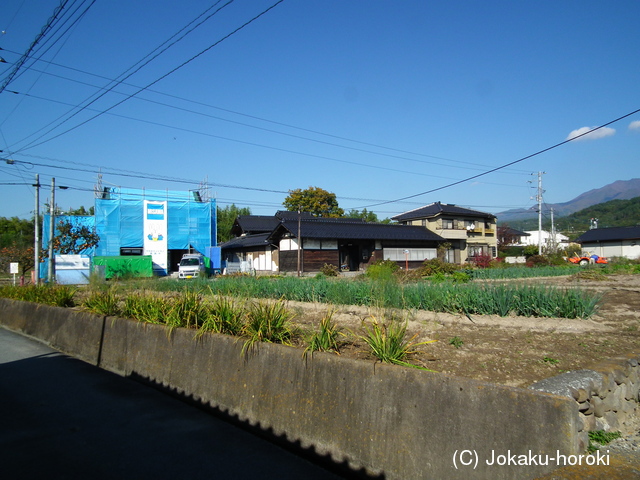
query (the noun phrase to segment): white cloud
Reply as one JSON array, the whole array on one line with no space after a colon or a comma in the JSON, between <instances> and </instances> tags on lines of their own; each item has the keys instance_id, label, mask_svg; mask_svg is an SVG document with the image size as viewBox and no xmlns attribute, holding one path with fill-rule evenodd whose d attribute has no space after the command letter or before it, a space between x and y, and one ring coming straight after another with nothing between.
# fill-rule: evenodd
<instances>
[{"instance_id":1,"label":"white cloud","mask_svg":"<svg viewBox=\"0 0 640 480\"><path fill-rule=\"evenodd\" d=\"M631 130L636 130L640 131L640 120L635 120L630 123L628 128Z\"/></svg>"},{"instance_id":2,"label":"white cloud","mask_svg":"<svg viewBox=\"0 0 640 480\"><path fill-rule=\"evenodd\" d=\"M603 127L593 132L586 135L584 135L576 140L594 140L614 135L616 131L615 129L608 127ZM583 127L578 129L574 130L567 136L566 140L570 140L588 132L597 127Z\"/></svg>"}]
</instances>

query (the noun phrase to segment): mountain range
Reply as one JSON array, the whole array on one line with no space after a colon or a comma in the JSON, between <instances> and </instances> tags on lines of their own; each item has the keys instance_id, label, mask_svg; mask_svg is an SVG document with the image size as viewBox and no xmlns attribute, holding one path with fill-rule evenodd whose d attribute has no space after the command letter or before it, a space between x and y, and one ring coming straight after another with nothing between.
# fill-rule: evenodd
<instances>
[{"instance_id":1,"label":"mountain range","mask_svg":"<svg viewBox=\"0 0 640 480\"><path fill-rule=\"evenodd\" d=\"M553 208L554 214L559 217L566 216L591 206L613 200L626 200L640 196L640 177L628 180L619 180L600 188L588 191L567 202L552 204L544 204L544 211L546 212ZM534 218L538 216L537 209L537 205L529 209L513 209L495 214L499 223L506 223Z\"/></svg>"}]
</instances>

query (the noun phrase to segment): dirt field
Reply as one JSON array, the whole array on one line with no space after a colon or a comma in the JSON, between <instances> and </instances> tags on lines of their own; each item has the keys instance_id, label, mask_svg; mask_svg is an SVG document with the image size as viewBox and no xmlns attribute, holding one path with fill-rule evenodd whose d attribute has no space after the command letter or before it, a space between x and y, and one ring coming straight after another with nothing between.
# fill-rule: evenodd
<instances>
[{"instance_id":1,"label":"dirt field","mask_svg":"<svg viewBox=\"0 0 640 480\"><path fill-rule=\"evenodd\" d=\"M640 354L640 275L607 276L605 280L581 280L571 277L560 277L526 280L521 282L540 282L561 287L576 287L604 295L597 315L587 320L574 320L550 318L479 316L470 317L429 312L405 312L409 336L416 335L415 342L434 340L438 342L417 347L417 353L411 357L410 362L439 372L513 386L525 387L537 381L566 371L585 368L611 357L627 353ZM362 321L369 322L371 314L380 319L386 314L366 307L338 307L333 317L341 326L357 334L362 333ZM289 302L289 307L296 312L295 321L313 329L328 309L327 305ZM341 348L340 355L372 360L362 342L346 343Z\"/></svg>"}]
</instances>

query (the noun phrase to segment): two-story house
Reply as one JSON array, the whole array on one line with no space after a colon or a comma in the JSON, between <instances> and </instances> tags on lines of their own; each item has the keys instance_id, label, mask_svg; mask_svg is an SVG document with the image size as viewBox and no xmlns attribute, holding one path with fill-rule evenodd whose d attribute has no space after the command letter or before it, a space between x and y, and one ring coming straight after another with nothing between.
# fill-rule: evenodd
<instances>
[{"instance_id":1,"label":"two-story house","mask_svg":"<svg viewBox=\"0 0 640 480\"><path fill-rule=\"evenodd\" d=\"M437 202L395 216L391 219L404 225L422 226L444 238L450 246L446 251L444 259L448 262L462 264L471 260L478 255L488 255L494 258L497 254L497 232L496 217L492 214L469 209L450 204Z\"/></svg>"}]
</instances>

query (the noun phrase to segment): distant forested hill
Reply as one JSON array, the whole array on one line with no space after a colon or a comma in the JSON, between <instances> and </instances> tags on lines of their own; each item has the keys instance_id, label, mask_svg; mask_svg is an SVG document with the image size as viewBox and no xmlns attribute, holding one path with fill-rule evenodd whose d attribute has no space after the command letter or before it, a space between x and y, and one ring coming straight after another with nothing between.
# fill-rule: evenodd
<instances>
[{"instance_id":1,"label":"distant forested hill","mask_svg":"<svg viewBox=\"0 0 640 480\"><path fill-rule=\"evenodd\" d=\"M547 204L545 211L553 208L556 217L563 217L595 205L615 200L628 200L640 196L640 177L628 180L619 180L600 188L590 190L567 202L551 204ZM515 209L502 212L496 214L498 219L499 223L515 224L516 221L535 219L537 229L537 208L530 208L528 209Z\"/></svg>"},{"instance_id":2,"label":"distant forested hill","mask_svg":"<svg viewBox=\"0 0 640 480\"><path fill-rule=\"evenodd\" d=\"M572 239L589 230L592 218L597 219L598 228L640 225L640 196L627 200L613 200L588 207L564 217L555 217L554 221L557 231L564 233ZM520 230L538 230L538 218L509 222L510 227ZM551 217L550 212L545 211L543 217L543 230L551 230Z\"/></svg>"}]
</instances>

